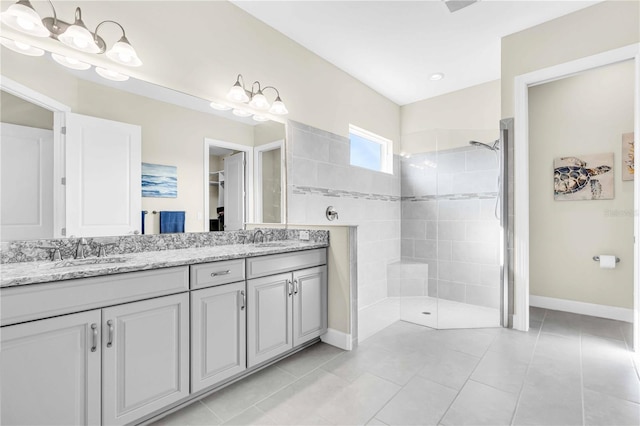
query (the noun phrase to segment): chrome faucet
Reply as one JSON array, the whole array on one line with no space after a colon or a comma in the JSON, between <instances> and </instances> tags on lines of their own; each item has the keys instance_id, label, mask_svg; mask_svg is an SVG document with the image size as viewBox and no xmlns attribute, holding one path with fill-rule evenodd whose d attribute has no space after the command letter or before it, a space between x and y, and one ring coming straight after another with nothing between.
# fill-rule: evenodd
<instances>
[{"instance_id":1,"label":"chrome faucet","mask_svg":"<svg viewBox=\"0 0 640 426\"><path fill-rule=\"evenodd\" d=\"M75 258L78 259L83 259L86 257L85 252L85 248L89 245L86 239L84 238L80 238L76 251Z\"/></svg>"},{"instance_id":2,"label":"chrome faucet","mask_svg":"<svg viewBox=\"0 0 640 426\"><path fill-rule=\"evenodd\" d=\"M260 237L260 242L264 242L265 241L264 238L265 238L264 233L262 230L258 229L254 232L253 237L253 241L254 243L258 243L258 237Z\"/></svg>"}]
</instances>

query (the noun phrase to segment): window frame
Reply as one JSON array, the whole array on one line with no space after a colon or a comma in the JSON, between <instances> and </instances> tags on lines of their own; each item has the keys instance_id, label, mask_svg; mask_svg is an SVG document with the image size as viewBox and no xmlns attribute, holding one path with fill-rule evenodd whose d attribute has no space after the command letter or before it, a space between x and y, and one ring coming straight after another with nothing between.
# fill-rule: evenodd
<instances>
[{"instance_id":1,"label":"window frame","mask_svg":"<svg viewBox=\"0 0 640 426\"><path fill-rule=\"evenodd\" d=\"M352 167L358 167L367 170L389 174L393 174L393 141L383 137L374 133L351 124L349 124L349 165ZM352 164L351 159L351 134L358 136L381 146L380 165L380 169L378 170Z\"/></svg>"}]
</instances>

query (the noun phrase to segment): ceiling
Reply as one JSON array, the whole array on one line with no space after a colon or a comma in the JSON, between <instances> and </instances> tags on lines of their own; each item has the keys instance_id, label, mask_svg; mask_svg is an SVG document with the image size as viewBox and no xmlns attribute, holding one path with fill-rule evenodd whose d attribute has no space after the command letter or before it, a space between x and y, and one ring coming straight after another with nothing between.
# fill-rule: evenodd
<instances>
[{"instance_id":1,"label":"ceiling","mask_svg":"<svg viewBox=\"0 0 640 426\"><path fill-rule=\"evenodd\" d=\"M577 0L565 1L543 0L528 1L516 0L508 1L482 0L452 14L442 0L399 1L242 1L234 0L234 4L346 72L399 105L404 105L500 78L500 38L598 3L603 0ZM429 76L435 73L443 73L446 77L439 81L430 81Z\"/></svg>"}]
</instances>

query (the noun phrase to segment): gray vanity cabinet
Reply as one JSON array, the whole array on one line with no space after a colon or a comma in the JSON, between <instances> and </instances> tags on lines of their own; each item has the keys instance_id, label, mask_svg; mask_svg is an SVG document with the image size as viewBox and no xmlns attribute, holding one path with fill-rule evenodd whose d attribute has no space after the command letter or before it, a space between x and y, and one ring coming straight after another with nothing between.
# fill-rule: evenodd
<instances>
[{"instance_id":1,"label":"gray vanity cabinet","mask_svg":"<svg viewBox=\"0 0 640 426\"><path fill-rule=\"evenodd\" d=\"M327 329L327 282L326 249L313 250L247 259L247 274L250 279L247 282L247 314L248 318L247 333L247 346L248 368L269 360L325 333Z\"/></svg>"},{"instance_id":2,"label":"gray vanity cabinet","mask_svg":"<svg viewBox=\"0 0 640 426\"><path fill-rule=\"evenodd\" d=\"M292 273L286 273L277 275L247 280L248 315L247 338L247 346L248 366L251 367L261 363L286 352L293 348L292 321L293 317L292 286Z\"/></svg>"},{"instance_id":3,"label":"gray vanity cabinet","mask_svg":"<svg viewBox=\"0 0 640 426\"><path fill-rule=\"evenodd\" d=\"M158 410L189 395L189 298L187 292L103 309L103 351L103 397L102 416L104 425L119 425L131 423L141 417Z\"/></svg>"},{"instance_id":4,"label":"gray vanity cabinet","mask_svg":"<svg viewBox=\"0 0 640 426\"><path fill-rule=\"evenodd\" d=\"M91 311L31 322L2 328L2 352L0 356L0 392L1 398L0 425L77 425L100 424L101 402L101 347L99 339L101 316L100 310Z\"/></svg>"},{"instance_id":5,"label":"gray vanity cabinet","mask_svg":"<svg viewBox=\"0 0 640 426\"><path fill-rule=\"evenodd\" d=\"M321 266L294 272L293 276L293 343L294 347L318 337L327 331L328 321L327 316L328 312L327 305L327 266Z\"/></svg>"},{"instance_id":6,"label":"gray vanity cabinet","mask_svg":"<svg viewBox=\"0 0 640 426\"><path fill-rule=\"evenodd\" d=\"M217 286L191 292L191 391L196 392L214 385L246 370L246 304L245 281Z\"/></svg>"}]
</instances>

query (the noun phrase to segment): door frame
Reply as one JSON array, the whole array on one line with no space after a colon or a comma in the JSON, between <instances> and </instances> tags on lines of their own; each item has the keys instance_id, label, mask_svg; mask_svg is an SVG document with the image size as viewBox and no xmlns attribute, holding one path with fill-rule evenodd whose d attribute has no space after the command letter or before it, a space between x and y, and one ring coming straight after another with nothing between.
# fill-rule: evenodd
<instances>
[{"instance_id":1,"label":"door frame","mask_svg":"<svg viewBox=\"0 0 640 426\"><path fill-rule=\"evenodd\" d=\"M4 91L50 111L53 113L53 177L54 181L53 200L54 205L53 214L53 238L60 238L65 236L64 228L66 228L66 209L65 211L66 197L65 186L62 181L65 177L65 139L64 132L66 120L66 114L71 112L71 108L64 104L3 75L0 75L0 88Z\"/></svg>"},{"instance_id":2,"label":"door frame","mask_svg":"<svg viewBox=\"0 0 640 426\"><path fill-rule=\"evenodd\" d=\"M629 60L635 61L634 115L634 131L637 137L640 133L640 42L594 55L516 76L514 80L515 110L514 120L515 124L515 162L514 191L515 195L514 228L514 265L515 313L512 326L518 330L527 331L529 327L529 214L529 132L528 89L533 86L561 79L592 69ZM636 214L634 218L634 276L633 347L636 352L640 351L640 285L639 280L640 253L638 233L640 232L640 216ZM637 177L634 181L634 211L638 212L640 205L640 184ZM634 169L640 170L640 154L634 159Z\"/></svg>"},{"instance_id":3,"label":"door frame","mask_svg":"<svg viewBox=\"0 0 640 426\"><path fill-rule=\"evenodd\" d=\"M209 205L209 149L211 146L245 152L245 196L244 208L245 210L245 228L247 223L252 223L254 219L253 190L253 181L254 177L253 166L253 157L254 148L250 146L208 138L204 138L203 163L203 181L204 185L203 190L203 202L204 206L203 231L209 233L209 216L210 212Z\"/></svg>"},{"instance_id":4,"label":"door frame","mask_svg":"<svg viewBox=\"0 0 640 426\"><path fill-rule=\"evenodd\" d=\"M263 223L262 209L263 203L261 179L262 179L262 167L261 154L265 152L281 148L281 153L280 160L281 174L283 175L285 171L285 143L284 138L276 141L254 147L254 165L255 169L254 176L255 215L254 218L256 223ZM284 218L284 214L286 207L286 186L284 178L281 177L281 219L280 224L285 223Z\"/></svg>"}]
</instances>

